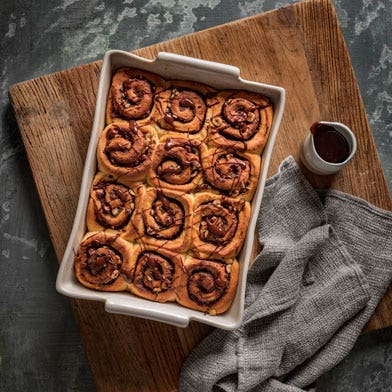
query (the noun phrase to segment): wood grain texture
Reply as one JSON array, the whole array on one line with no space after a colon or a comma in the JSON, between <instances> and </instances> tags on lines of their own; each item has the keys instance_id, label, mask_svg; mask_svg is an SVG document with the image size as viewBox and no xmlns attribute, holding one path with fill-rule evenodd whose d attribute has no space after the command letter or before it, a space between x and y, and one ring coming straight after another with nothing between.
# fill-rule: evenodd
<instances>
[{"instance_id":1,"label":"wood grain texture","mask_svg":"<svg viewBox=\"0 0 392 392\"><path fill-rule=\"evenodd\" d=\"M326 0L311 0L264 14L245 19L135 51L139 55L152 58L161 50L235 65L240 68L242 77L253 80L283 86L287 92L286 110L276 143L269 174L276 172L279 163L288 155L292 155L299 161L299 146L312 122L320 119L344 122L352 128L358 139L358 152L352 163L334 177L316 177L302 168L313 184L318 187L331 187L359 196L384 209L392 210L392 204L366 117L362 101L332 3ZM83 169L93 118L100 66L99 61L18 84L12 87L10 96L45 214L57 257L61 260L71 229L76 208ZM74 300L72 304L98 391L174 391L177 386L181 364L188 353L212 328L193 322L185 330L150 321L106 313L100 303ZM377 329L392 325L392 289L390 288L365 330Z\"/></svg>"}]
</instances>

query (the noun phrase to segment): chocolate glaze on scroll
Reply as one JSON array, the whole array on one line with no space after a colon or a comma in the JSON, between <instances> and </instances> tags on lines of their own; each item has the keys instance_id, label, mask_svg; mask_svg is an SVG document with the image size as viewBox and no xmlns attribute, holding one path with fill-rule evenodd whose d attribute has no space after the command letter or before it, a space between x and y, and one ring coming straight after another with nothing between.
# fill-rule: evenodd
<instances>
[{"instance_id":1,"label":"chocolate glaze on scroll","mask_svg":"<svg viewBox=\"0 0 392 392\"><path fill-rule=\"evenodd\" d=\"M149 125L139 126L134 120L127 124L117 123L113 123L107 126L102 133L98 143L97 154L98 166L100 170L106 174L109 174L125 183L131 183L144 179L151 164L151 159L157 140L154 128Z\"/></svg>"},{"instance_id":2,"label":"chocolate glaze on scroll","mask_svg":"<svg viewBox=\"0 0 392 392\"><path fill-rule=\"evenodd\" d=\"M86 220L89 232L81 243L74 264L76 277L85 286L100 290L115 291L129 291L138 296L158 302L175 301L184 306L213 315L225 312L233 301L238 279L239 264L236 259L243 245L250 217L250 206L259 178L261 160L260 156L268 137L272 121L273 109L270 101L260 94L239 90L218 91L212 87L192 81L167 80L154 73L130 67L117 69L113 76L106 109L106 127L99 137L97 149L98 172L92 185Z\"/></svg>"},{"instance_id":3,"label":"chocolate glaze on scroll","mask_svg":"<svg viewBox=\"0 0 392 392\"><path fill-rule=\"evenodd\" d=\"M213 148L209 149L205 145L201 145L201 158L204 174L206 180L212 188L212 190L231 197L240 197L246 200L251 200L255 191L259 177L260 165L260 158L257 154L242 153L220 148Z\"/></svg>"},{"instance_id":4,"label":"chocolate glaze on scroll","mask_svg":"<svg viewBox=\"0 0 392 392\"><path fill-rule=\"evenodd\" d=\"M147 246L142 246L136 245L134 249L129 267L125 273L129 282L127 289L133 293L144 298L160 302L175 301L179 282L179 278L184 269L183 264L183 259L181 255L163 249Z\"/></svg>"},{"instance_id":5,"label":"chocolate glaze on scroll","mask_svg":"<svg viewBox=\"0 0 392 392\"><path fill-rule=\"evenodd\" d=\"M197 257L205 259L217 259L227 261L232 259L237 256L241 248L246 235L247 228L250 218L250 204L244 200L221 196L207 192L196 195L194 203L194 208L192 230L192 239L191 252Z\"/></svg>"},{"instance_id":6,"label":"chocolate glaze on scroll","mask_svg":"<svg viewBox=\"0 0 392 392\"><path fill-rule=\"evenodd\" d=\"M246 152L261 153L268 138L271 126L273 114L273 109L269 100L260 94L243 91L233 90L224 90L208 100L209 109L207 118L208 126L208 143L212 145Z\"/></svg>"},{"instance_id":7,"label":"chocolate glaze on scroll","mask_svg":"<svg viewBox=\"0 0 392 392\"><path fill-rule=\"evenodd\" d=\"M102 232L96 233L87 233L80 245L75 258L74 268L77 279L84 285L90 288L103 291L122 291L126 289L127 285L123 275L123 270L128 268L132 251L132 245L128 242L117 235L114 235Z\"/></svg>"},{"instance_id":8,"label":"chocolate glaze on scroll","mask_svg":"<svg viewBox=\"0 0 392 392\"><path fill-rule=\"evenodd\" d=\"M136 229L136 224L140 219L140 212L138 212L144 191L144 187L140 184L135 184L129 186L109 178L109 176L99 172L94 179L91 191L86 220L87 226L89 231L105 231L109 233L118 234L123 238L130 241L134 240L137 234Z\"/></svg>"},{"instance_id":9,"label":"chocolate glaze on scroll","mask_svg":"<svg viewBox=\"0 0 392 392\"><path fill-rule=\"evenodd\" d=\"M138 231L137 242L154 246L178 252L185 252L189 249L190 243L192 220L192 210L193 200L191 196L183 193L167 189L147 188L144 195L141 205L140 219L136 222Z\"/></svg>"},{"instance_id":10,"label":"chocolate glaze on scroll","mask_svg":"<svg viewBox=\"0 0 392 392\"><path fill-rule=\"evenodd\" d=\"M184 264L186 271L181 277L181 281L177 297L177 301L184 306L194 309L202 311L211 315L219 314L225 312L230 306L234 297L237 283L239 267L238 262L234 260L231 264L227 264L213 260L203 260L191 257L187 257Z\"/></svg>"},{"instance_id":11,"label":"chocolate glaze on scroll","mask_svg":"<svg viewBox=\"0 0 392 392\"><path fill-rule=\"evenodd\" d=\"M206 99L209 95L214 94L216 90L203 84L189 81L171 81L169 88L156 95L156 110L152 116L162 129L159 134L162 136L172 132L186 136L189 138L195 138L202 140L206 138L205 123L205 119L207 111Z\"/></svg>"},{"instance_id":12,"label":"chocolate glaze on scroll","mask_svg":"<svg viewBox=\"0 0 392 392\"><path fill-rule=\"evenodd\" d=\"M107 124L114 122L127 122L131 120L135 120L140 124L147 124L151 122L151 116L153 115L155 106L154 105L155 95L166 86L165 80L156 74L142 70L129 67L117 70L113 76L106 111L106 120Z\"/></svg>"},{"instance_id":13,"label":"chocolate glaze on scroll","mask_svg":"<svg viewBox=\"0 0 392 392\"><path fill-rule=\"evenodd\" d=\"M201 184L203 177L200 159L200 142L194 139L189 139L181 137L168 137L162 138L155 151L151 167L149 171L148 180L149 184L158 188L176 190L182 192L192 192L197 186Z\"/></svg>"}]
</instances>

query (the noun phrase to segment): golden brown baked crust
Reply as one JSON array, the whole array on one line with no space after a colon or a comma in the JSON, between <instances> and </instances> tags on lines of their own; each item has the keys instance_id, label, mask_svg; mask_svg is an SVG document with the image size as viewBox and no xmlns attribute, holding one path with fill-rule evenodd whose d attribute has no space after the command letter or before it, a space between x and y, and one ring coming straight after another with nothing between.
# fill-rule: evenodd
<instances>
[{"instance_id":1,"label":"golden brown baked crust","mask_svg":"<svg viewBox=\"0 0 392 392\"><path fill-rule=\"evenodd\" d=\"M136 239L138 243L157 247L160 249L165 249L176 252L185 253L189 248L190 244L192 221L192 212L193 198L187 194L167 189L147 188L142 199L139 218L136 222L138 234Z\"/></svg>"},{"instance_id":2,"label":"golden brown baked crust","mask_svg":"<svg viewBox=\"0 0 392 392\"><path fill-rule=\"evenodd\" d=\"M152 164L149 171L148 180L149 185L153 186L159 189L171 189L183 192L192 193L203 181L203 174L200 162L200 142L194 139L189 139L182 137L163 137L160 141L155 150L152 160Z\"/></svg>"},{"instance_id":3,"label":"golden brown baked crust","mask_svg":"<svg viewBox=\"0 0 392 392\"><path fill-rule=\"evenodd\" d=\"M123 271L128 269L132 252L132 244L116 235L110 234L103 232L87 233L81 242L75 258L74 268L76 276L80 283L87 287L102 291L122 291L126 289L127 284L124 278Z\"/></svg>"},{"instance_id":4,"label":"golden brown baked crust","mask_svg":"<svg viewBox=\"0 0 392 392\"><path fill-rule=\"evenodd\" d=\"M97 150L97 157L99 170L104 173L110 175L124 183L130 184L134 182L144 180L148 170L151 165L151 160L157 140L154 128L150 125L143 125L139 126L134 120L128 123L113 123L108 125L103 131L99 139Z\"/></svg>"},{"instance_id":5,"label":"golden brown baked crust","mask_svg":"<svg viewBox=\"0 0 392 392\"><path fill-rule=\"evenodd\" d=\"M109 124L113 122L127 122L131 120L135 120L142 124L149 123L152 115L155 109L155 95L161 91L167 85L163 78L156 74L146 71L130 67L117 69L113 76L106 107L106 123Z\"/></svg>"},{"instance_id":6,"label":"golden brown baked crust","mask_svg":"<svg viewBox=\"0 0 392 392\"><path fill-rule=\"evenodd\" d=\"M197 310L202 311L211 315L220 314L226 311L230 306L234 297L238 280L239 263L235 260L230 264L217 261L196 259L198 258L187 257L184 264L186 271L180 278L180 285L177 295L177 302L186 307Z\"/></svg>"},{"instance_id":7,"label":"golden brown baked crust","mask_svg":"<svg viewBox=\"0 0 392 392\"><path fill-rule=\"evenodd\" d=\"M197 258L209 259L230 260L237 256L241 248L245 238L250 217L250 204L242 199L236 199L207 192L195 195L192 229L192 234L191 251Z\"/></svg>"},{"instance_id":8,"label":"golden brown baked crust","mask_svg":"<svg viewBox=\"0 0 392 392\"><path fill-rule=\"evenodd\" d=\"M205 119L207 111L207 106L206 102L208 94L214 94L216 90L201 83L186 81L170 81L170 86L156 95L156 111L154 111L153 118L162 129L160 132L160 136L166 135L168 131L178 133L191 138L196 138L199 140L205 140L206 136L205 123Z\"/></svg>"},{"instance_id":9,"label":"golden brown baked crust","mask_svg":"<svg viewBox=\"0 0 392 392\"><path fill-rule=\"evenodd\" d=\"M241 197L248 201L252 199L258 182L260 169L260 156L255 154L235 152L221 148L209 148L205 145L201 145L201 160L204 173L206 180L212 188L211 191L223 194L232 197Z\"/></svg>"},{"instance_id":10,"label":"golden brown baked crust","mask_svg":"<svg viewBox=\"0 0 392 392\"><path fill-rule=\"evenodd\" d=\"M250 206L259 178L261 160L260 155L268 138L272 121L273 107L269 100L260 94L239 90L217 90L204 84L190 81L167 80L154 73L130 67L123 67L114 72L106 109L106 126L99 138L97 149L98 172L93 181L87 212L86 223L89 231L82 241L75 259L74 267L77 278L82 284L93 289L109 291L129 291L138 296L158 302L176 301L181 305L213 315L225 312L233 301L238 279L239 265L236 259L243 245L250 216Z\"/></svg>"},{"instance_id":11,"label":"golden brown baked crust","mask_svg":"<svg viewBox=\"0 0 392 392\"><path fill-rule=\"evenodd\" d=\"M144 189L143 185L139 183L135 183L129 186L113 179L108 176L100 172L95 177L91 189L86 220L88 231L92 232L97 231L105 231L112 234L118 234L123 238L129 241L133 241L137 235L136 225L140 218L140 208L142 201Z\"/></svg>"},{"instance_id":12,"label":"golden brown baked crust","mask_svg":"<svg viewBox=\"0 0 392 392\"><path fill-rule=\"evenodd\" d=\"M183 259L181 255L162 249L154 247L135 245L129 266L126 272L128 283L127 289L138 296L151 300L160 302L175 301L180 277L183 273Z\"/></svg>"},{"instance_id":13,"label":"golden brown baked crust","mask_svg":"<svg viewBox=\"0 0 392 392\"><path fill-rule=\"evenodd\" d=\"M238 90L224 90L207 100L209 109L207 117L208 127L208 143L215 146L229 148L238 151L261 153L267 141L272 123L273 111L272 105L268 99L260 94Z\"/></svg>"}]
</instances>

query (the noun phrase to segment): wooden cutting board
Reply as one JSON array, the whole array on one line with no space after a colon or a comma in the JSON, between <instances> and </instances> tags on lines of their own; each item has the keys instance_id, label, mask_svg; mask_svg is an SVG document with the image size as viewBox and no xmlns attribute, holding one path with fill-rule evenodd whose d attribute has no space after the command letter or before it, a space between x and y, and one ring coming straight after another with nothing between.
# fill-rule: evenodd
<instances>
[{"instance_id":1,"label":"wooden cutting board","mask_svg":"<svg viewBox=\"0 0 392 392\"><path fill-rule=\"evenodd\" d=\"M332 187L359 196L384 209L392 210L392 204L365 112L364 107L332 2L325 0L312 0L231 23L135 51L139 55L152 58L161 50L235 65L241 69L241 75L247 79L283 86L287 92L286 110L277 140L270 168L270 175L274 173L282 159L291 153L298 161L299 147L312 121L321 119L343 122L352 128L358 139L358 151L354 160L335 177L318 178L305 171L313 184L319 187ZM95 62L18 84L11 88L10 95L47 221L58 259L61 260L71 229L76 208L83 169L93 118L99 73L101 62ZM102 303L74 300L72 304L98 391L173 391L177 388L181 364L188 353L212 328L194 322L185 330L150 321L105 313ZM367 327L368 331L392 325L392 290L391 287Z\"/></svg>"}]
</instances>

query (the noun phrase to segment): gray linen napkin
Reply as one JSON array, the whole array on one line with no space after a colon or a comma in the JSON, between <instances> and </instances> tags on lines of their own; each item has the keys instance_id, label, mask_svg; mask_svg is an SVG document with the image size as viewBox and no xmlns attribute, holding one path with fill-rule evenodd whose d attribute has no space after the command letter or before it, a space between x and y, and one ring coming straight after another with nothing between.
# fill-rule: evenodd
<instances>
[{"instance_id":1,"label":"gray linen napkin","mask_svg":"<svg viewBox=\"0 0 392 392\"><path fill-rule=\"evenodd\" d=\"M234 331L214 330L190 355L183 366L180 382L180 392L230 391L293 392L303 391L319 377L333 367L346 356L387 288L392 277L392 213L379 209L360 199L337 191L321 191L317 193L302 174L292 157L288 157L280 166L278 174L267 181L264 195L258 218L258 237L263 249L248 272L244 317L241 327Z\"/></svg>"}]
</instances>

